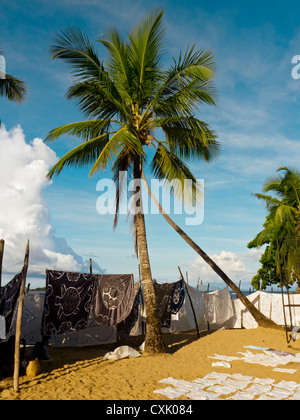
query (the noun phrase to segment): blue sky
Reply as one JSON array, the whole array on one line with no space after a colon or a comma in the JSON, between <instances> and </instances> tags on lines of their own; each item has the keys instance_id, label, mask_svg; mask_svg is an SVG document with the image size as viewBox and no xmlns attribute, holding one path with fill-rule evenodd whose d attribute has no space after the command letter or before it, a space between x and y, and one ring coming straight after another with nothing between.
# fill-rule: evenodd
<instances>
[{"instance_id":1,"label":"blue sky","mask_svg":"<svg viewBox=\"0 0 300 420\"><path fill-rule=\"evenodd\" d=\"M244 288L248 288L252 277L259 266L260 251L247 249L247 244L261 228L265 218L265 207L251 193L261 192L262 185L281 165L297 167L300 153L300 121L299 117L300 81L292 78L292 57L300 53L299 3L295 1L184 1L167 1L161 2L122 0L75 0L29 1L1 0L0 9L1 24L0 45L6 60L6 71L28 82L29 94L26 102L20 105L0 99L0 114L5 138L13 138L12 131L18 124L21 130L14 136L23 138L20 149L26 144L31 146L30 153L40 160L45 154L49 166L52 160L50 149L59 157L76 145L78 141L66 137L48 145L46 149L32 143L34 138L44 139L50 130L60 125L83 119L74 103L68 102L64 96L70 81L68 70L62 63L50 59L49 47L52 37L64 27L75 25L86 31L92 41L108 30L112 24L125 33L155 6L166 10L164 19L167 30L167 64L189 45L196 43L197 47L212 50L215 55L217 68L216 81L218 95L216 107L204 108L197 116L208 123L218 134L222 153L213 163L195 162L190 164L197 178L205 180L204 222L198 226L186 226L184 216L173 216L178 223L224 270L237 283L241 280ZM96 209L97 193L96 185L100 178L99 174L90 179L87 168L65 170L48 185L37 187L39 207L39 224L46 220L50 232L39 235L32 233L32 246L42 237L49 241L48 254L75 255L80 262L93 258L95 270L105 270L109 273L133 272L138 279L138 263L134 255L134 248L129 224L123 216L117 229L113 230L113 215L98 215ZM189 283L195 285L198 277L216 287L223 287L223 283L205 265L195 253L165 222L160 215L146 215L148 244L153 277L161 281L174 281L178 279L178 265L189 274ZM20 261L14 253L17 241L10 236L16 221L7 222L10 209L7 204L1 220L0 231L7 241L4 268ZM31 263L42 271L46 268L37 249L32 254ZM8 154L3 141L0 156L7 160L12 159L11 174L14 174L14 148ZM32 271L32 285L42 284L44 280ZM20 257L25 249L25 232L19 242ZM7 187L10 181L7 174L1 173L3 185ZM24 217L25 203L16 219ZM4 270L8 280L13 270ZM99 49L100 58L103 51Z\"/></svg>"}]
</instances>

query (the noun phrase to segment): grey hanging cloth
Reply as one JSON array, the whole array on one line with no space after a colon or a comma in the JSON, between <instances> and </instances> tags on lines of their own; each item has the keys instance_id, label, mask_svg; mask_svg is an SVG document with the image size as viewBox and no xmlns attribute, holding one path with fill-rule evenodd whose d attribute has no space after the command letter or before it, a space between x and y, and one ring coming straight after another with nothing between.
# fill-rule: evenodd
<instances>
[{"instance_id":1,"label":"grey hanging cloth","mask_svg":"<svg viewBox=\"0 0 300 420\"><path fill-rule=\"evenodd\" d=\"M104 274L98 276L97 282L95 285L93 303L93 315L96 321L100 325L113 326L123 321L129 315L132 308L135 297L134 282L134 278L133 274L115 275L108 275Z\"/></svg>"},{"instance_id":2,"label":"grey hanging cloth","mask_svg":"<svg viewBox=\"0 0 300 420\"><path fill-rule=\"evenodd\" d=\"M137 284L139 287L137 292L136 293L132 308L128 316L121 322L117 324L117 338L118 340L126 338L130 336L130 333L133 327L135 326L138 319L139 313L139 307L141 300L141 287Z\"/></svg>"},{"instance_id":3,"label":"grey hanging cloth","mask_svg":"<svg viewBox=\"0 0 300 420\"><path fill-rule=\"evenodd\" d=\"M18 297L19 299L20 290L22 279L22 272L18 273L11 281L1 288L1 298L0 315L5 316L6 330L6 334L10 333L13 323L14 315L17 307Z\"/></svg>"},{"instance_id":4,"label":"grey hanging cloth","mask_svg":"<svg viewBox=\"0 0 300 420\"><path fill-rule=\"evenodd\" d=\"M64 333L78 331L86 326L90 313L94 285L97 279L97 275L50 270L46 272L46 289L41 331L42 336L54 335Z\"/></svg>"},{"instance_id":5,"label":"grey hanging cloth","mask_svg":"<svg viewBox=\"0 0 300 420\"><path fill-rule=\"evenodd\" d=\"M167 283L159 284L156 282L154 282L154 286L157 303L161 327L169 328L171 321L171 312L173 305L173 296L176 283Z\"/></svg>"}]
</instances>

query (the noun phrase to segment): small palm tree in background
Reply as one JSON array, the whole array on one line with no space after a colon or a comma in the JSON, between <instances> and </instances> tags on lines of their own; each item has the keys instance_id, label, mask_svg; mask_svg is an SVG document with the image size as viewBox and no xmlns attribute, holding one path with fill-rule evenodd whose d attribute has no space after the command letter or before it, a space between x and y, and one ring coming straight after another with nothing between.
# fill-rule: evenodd
<instances>
[{"instance_id":1,"label":"small palm tree in background","mask_svg":"<svg viewBox=\"0 0 300 420\"><path fill-rule=\"evenodd\" d=\"M163 12L157 11L151 13L132 29L125 41L115 28L111 29L106 38L98 40L107 51L106 61L100 61L96 50L87 37L77 28L66 29L58 33L51 49L53 58L61 59L69 65L75 80L73 85L68 89L67 98L76 101L87 120L68 124L54 129L48 135L46 139L52 141L63 135L72 135L81 139L82 143L63 156L53 167L48 175L51 179L54 174L59 174L65 166L91 165L90 176L101 170L105 170L111 167L113 178L117 184L115 225L117 222L120 202L122 198L123 178L118 175L127 170L128 180L134 180L136 184L135 193L139 191L142 174L145 169L151 172L154 177L167 182L175 179L179 181L174 190L174 194L184 200L200 199L196 179L184 160L198 158L209 161L215 157L219 150L219 144L214 133L206 123L196 118L195 114L203 104L214 105L213 95L214 59L211 53L203 50L197 50L195 46L188 47L169 68L163 70L162 59L165 42L164 29L162 22ZM142 209L142 200L141 195L137 203L137 210L133 216L133 224L141 270L146 305L147 323L145 343L145 350L153 354L165 351L158 314L147 245L145 221ZM184 182L187 178L191 181L192 194L184 194Z\"/></svg>"},{"instance_id":2,"label":"small palm tree in background","mask_svg":"<svg viewBox=\"0 0 300 420\"><path fill-rule=\"evenodd\" d=\"M286 281L291 284L296 281L300 287L300 258L299 254L300 236L300 173L297 169L293 169L286 167L280 167L276 172L283 172L282 174L269 178L263 186L263 193L273 192L273 196L259 193L254 195L265 202L268 213L264 224L264 228L248 245L249 248L258 247L268 243L265 253L269 256L273 253L275 257L275 261L277 268L276 276L279 276L279 265L281 268L281 272L286 274Z\"/></svg>"}]
</instances>

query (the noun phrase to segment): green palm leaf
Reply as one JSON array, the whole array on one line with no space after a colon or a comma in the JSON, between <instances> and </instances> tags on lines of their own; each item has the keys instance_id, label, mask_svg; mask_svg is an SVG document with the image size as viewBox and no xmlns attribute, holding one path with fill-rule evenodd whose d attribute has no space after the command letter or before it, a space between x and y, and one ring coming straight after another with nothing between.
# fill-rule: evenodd
<instances>
[{"instance_id":1,"label":"green palm leaf","mask_svg":"<svg viewBox=\"0 0 300 420\"><path fill-rule=\"evenodd\" d=\"M20 79L17 78L7 73L5 79L0 78L0 96L5 96L8 100L13 101L19 103L24 101L26 97L27 92L26 83Z\"/></svg>"},{"instance_id":2,"label":"green palm leaf","mask_svg":"<svg viewBox=\"0 0 300 420\"><path fill-rule=\"evenodd\" d=\"M105 133L100 136L87 141L84 143L76 147L62 157L51 169L48 174L48 177L51 179L55 174L59 175L62 170L65 166L73 166L77 167L84 166L93 162L102 151L108 142L109 140L109 133Z\"/></svg>"},{"instance_id":3,"label":"green palm leaf","mask_svg":"<svg viewBox=\"0 0 300 420\"><path fill-rule=\"evenodd\" d=\"M157 84L161 76L160 70L161 66L160 61L162 53L162 48L165 43L165 31L162 22L163 12L151 12L140 24L134 28L129 35L129 47L131 64L134 71L136 86L136 100L140 106L143 106L153 92L153 89Z\"/></svg>"},{"instance_id":4,"label":"green palm leaf","mask_svg":"<svg viewBox=\"0 0 300 420\"><path fill-rule=\"evenodd\" d=\"M72 74L78 77L98 79L103 70L103 69L95 49L90 42L86 34L84 34L79 28L71 27L63 30L53 38L54 45L53 43L49 49L52 54L52 59L57 58L65 61L72 70Z\"/></svg>"},{"instance_id":5,"label":"green palm leaf","mask_svg":"<svg viewBox=\"0 0 300 420\"><path fill-rule=\"evenodd\" d=\"M144 156L144 152L139 139L130 132L127 127L123 127L113 135L105 145L103 149L97 158L95 162L90 171L90 177L97 171L103 169L107 169L110 163L114 163L115 160L124 146L128 147L131 154L139 156Z\"/></svg>"},{"instance_id":6,"label":"green palm leaf","mask_svg":"<svg viewBox=\"0 0 300 420\"><path fill-rule=\"evenodd\" d=\"M198 158L210 161L218 156L220 149L220 145L214 132L210 130L208 124L193 117L166 117L157 119L153 123L153 127L158 127L162 128L166 135L166 139L170 149L172 152L181 158Z\"/></svg>"},{"instance_id":7,"label":"green palm leaf","mask_svg":"<svg viewBox=\"0 0 300 420\"><path fill-rule=\"evenodd\" d=\"M155 177L161 180L165 180L168 187L170 183L173 185L173 190L175 198L182 201L186 204L191 205L193 200L199 201L203 198L203 194L200 188L199 188L197 180L184 162L166 148L163 144L159 144L159 145L151 163L151 168ZM191 188L186 188L185 180L189 180L191 184Z\"/></svg>"},{"instance_id":8,"label":"green palm leaf","mask_svg":"<svg viewBox=\"0 0 300 420\"><path fill-rule=\"evenodd\" d=\"M65 125L54 129L49 132L45 140L54 141L59 137L63 135L68 135L77 137L85 141L97 137L102 134L108 127L108 130L112 122L111 120L96 120L92 121L82 121Z\"/></svg>"}]
</instances>

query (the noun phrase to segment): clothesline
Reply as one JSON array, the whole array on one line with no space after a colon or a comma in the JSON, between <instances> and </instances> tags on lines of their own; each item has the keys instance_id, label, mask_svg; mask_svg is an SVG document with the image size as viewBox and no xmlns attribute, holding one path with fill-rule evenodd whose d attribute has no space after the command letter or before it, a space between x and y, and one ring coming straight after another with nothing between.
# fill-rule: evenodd
<instances>
[{"instance_id":1,"label":"clothesline","mask_svg":"<svg viewBox=\"0 0 300 420\"><path fill-rule=\"evenodd\" d=\"M138 302L137 295L141 289L137 290L134 285L134 278L132 274L117 275L113 274L90 274L59 271L47 271L46 278L46 292L42 322L42 336L48 336L77 331L86 327L91 316L98 325L112 326L117 325L128 319L133 309L135 318L136 318ZM159 313L162 327L170 327L171 313L176 314L182 306L185 296L182 279L174 283L161 285L155 284L155 290L159 303ZM76 289L72 285L76 283ZM130 320L132 327L134 323Z\"/></svg>"},{"instance_id":2,"label":"clothesline","mask_svg":"<svg viewBox=\"0 0 300 420\"><path fill-rule=\"evenodd\" d=\"M0 269L5 270L6 270L14 266L21 264L23 264L23 261L19 262L18 262L7 267L2 267L4 266L1 267L0 265Z\"/></svg>"}]
</instances>

